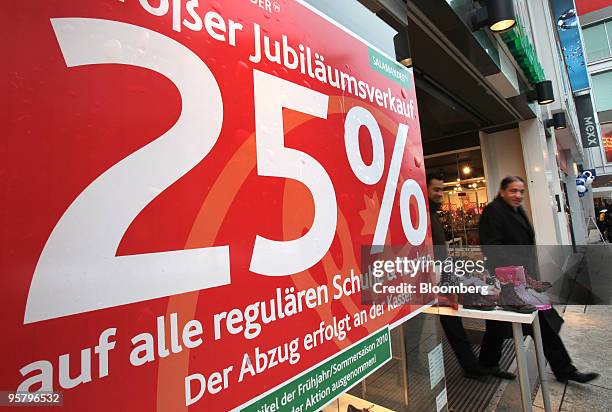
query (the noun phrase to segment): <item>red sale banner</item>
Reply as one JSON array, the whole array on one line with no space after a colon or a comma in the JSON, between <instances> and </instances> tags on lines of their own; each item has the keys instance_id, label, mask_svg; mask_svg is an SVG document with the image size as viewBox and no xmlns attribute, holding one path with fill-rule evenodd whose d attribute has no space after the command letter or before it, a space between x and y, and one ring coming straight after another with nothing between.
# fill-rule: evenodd
<instances>
[{"instance_id":1,"label":"red sale banner","mask_svg":"<svg viewBox=\"0 0 612 412\"><path fill-rule=\"evenodd\" d=\"M417 104L412 72L301 1L51 0L43 2L10 2L0 17L7 42L1 68L6 83L2 116L5 127L0 178L2 184L0 258L3 288L0 390L18 393L60 392L65 410L220 411L240 407L386 326L398 324L421 307L392 301L374 308L362 303L361 294L367 287L359 265L364 253L374 253L378 244L402 245L409 255L425 254L431 246Z\"/></svg>"}]
</instances>

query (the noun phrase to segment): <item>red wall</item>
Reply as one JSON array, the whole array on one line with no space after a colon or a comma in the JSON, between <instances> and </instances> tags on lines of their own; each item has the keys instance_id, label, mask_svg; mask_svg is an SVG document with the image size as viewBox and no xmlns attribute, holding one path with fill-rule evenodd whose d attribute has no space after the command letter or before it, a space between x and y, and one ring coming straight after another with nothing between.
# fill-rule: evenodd
<instances>
[{"instance_id":1,"label":"red wall","mask_svg":"<svg viewBox=\"0 0 612 412\"><path fill-rule=\"evenodd\" d=\"M577 9L579 15L583 15L592 12L606 7L612 5L612 0L575 0L576 5Z\"/></svg>"}]
</instances>

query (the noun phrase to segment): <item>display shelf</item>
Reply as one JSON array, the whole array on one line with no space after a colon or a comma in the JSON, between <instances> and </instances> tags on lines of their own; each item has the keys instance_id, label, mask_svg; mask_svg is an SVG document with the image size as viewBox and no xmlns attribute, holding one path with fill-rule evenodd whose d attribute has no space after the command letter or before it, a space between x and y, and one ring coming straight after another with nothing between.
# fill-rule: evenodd
<instances>
[{"instance_id":1,"label":"display shelf","mask_svg":"<svg viewBox=\"0 0 612 412\"><path fill-rule=\"evenodd\" d=\"M489 311L485 311L472 309L465 309L460 306L458 310L443 306L437 307L433 306L423 311L423 313L438 315L455 316L476 319L493 320L506 322L528 324L532 324L537 315L537 311L529 314L524 314L498 309Z\"/></svg>"}]
</instances>

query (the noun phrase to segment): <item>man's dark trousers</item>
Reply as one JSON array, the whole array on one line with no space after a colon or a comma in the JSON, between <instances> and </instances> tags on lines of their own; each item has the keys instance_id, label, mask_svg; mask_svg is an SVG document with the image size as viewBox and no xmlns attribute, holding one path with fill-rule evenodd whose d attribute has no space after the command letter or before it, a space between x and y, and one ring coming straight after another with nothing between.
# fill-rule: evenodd
<instances>
[{"instance_id":1,"label":"man's dark trousers","mask_svg":"<svg viewBox=\"0 0 612 412\"><path fill-rule=\"evenodd\" d=\"M475 370L477 367L477 361L467 337L460 317L452 316L448 316L440 315L440 321L447 338L463 370L468 371Z\"/></svg>"},{"instance_id":2,"label":"man's dark trousers","mask_svg":"<svg viewBox=\"0 0 612 412\"><path fill-rule=\"evenodd\" d=\"M565 376L575 370L570 357L558 333L554 331L547 321L543 318L542 312L538 312L539 316L544 354L556 376ZM484 366L498 366L501 358L503 341L511 336L510 325L506 322L492 321L486 320L486 331L481 344L480 363ZM524 333L531 334L532 332L530 325L523 325Z\"/></svg>"}]
</instances>

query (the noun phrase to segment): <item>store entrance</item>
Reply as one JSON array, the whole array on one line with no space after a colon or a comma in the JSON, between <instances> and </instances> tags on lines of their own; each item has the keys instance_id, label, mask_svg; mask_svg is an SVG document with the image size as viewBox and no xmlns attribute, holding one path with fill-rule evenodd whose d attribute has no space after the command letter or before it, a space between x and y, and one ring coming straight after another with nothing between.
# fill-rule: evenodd
<instances>
[{"instance_id":1,"label":"store entrance","mask_svg":"<svg viewBox=\"0 0 612 412\"><path fill-rule=\"evenodd\" d=\"M430 155L425 157L425 162L428 174L439 175L444 178L445 183L444 200L441 208L438 213L445 232L450 252L454 252L458 249L473 248L480 244L479 233L479 222L482 211L489 201L481 151L478 147L446 153Z\"/></svg>"}]
</instances>

